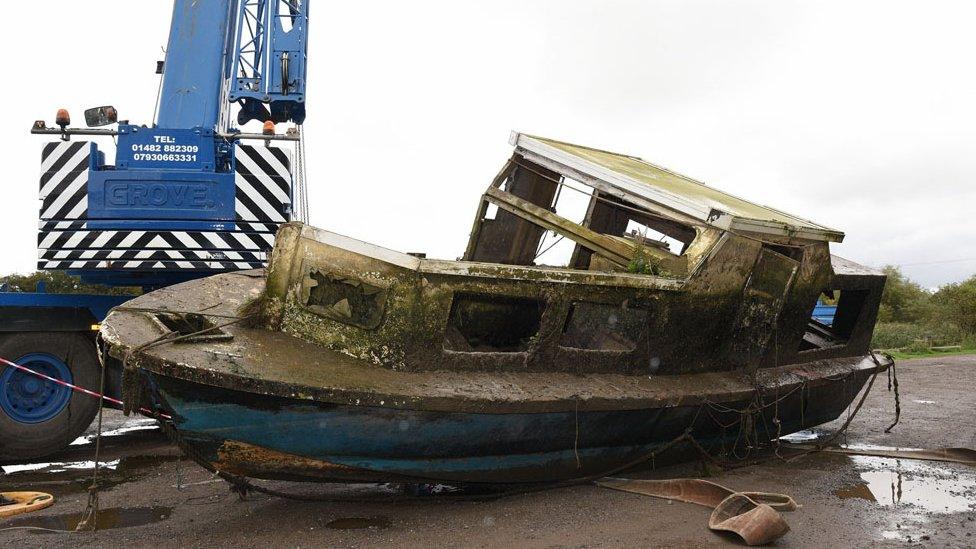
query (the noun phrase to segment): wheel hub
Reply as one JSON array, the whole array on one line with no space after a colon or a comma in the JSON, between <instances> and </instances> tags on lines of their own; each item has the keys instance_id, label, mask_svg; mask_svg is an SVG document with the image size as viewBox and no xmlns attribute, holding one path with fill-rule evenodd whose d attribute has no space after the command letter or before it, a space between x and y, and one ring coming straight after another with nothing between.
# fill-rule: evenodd
<instances>
[{"instance_id":1,"label":"wheel hub","mask_svg":"<svg viewBox=\"0 0 976 549\"><path fill-rule=\"evenodd\" d=\"M15 368L7 367L0 375L0 409L13 420L23 423L38 423L50 420L62 411L71 399L71 388L53 382ZM14 362L34 371L72 384L72 377L70 369L60 358L44 353L33 353L21 357Z\"/></svg>"}]
</instances>

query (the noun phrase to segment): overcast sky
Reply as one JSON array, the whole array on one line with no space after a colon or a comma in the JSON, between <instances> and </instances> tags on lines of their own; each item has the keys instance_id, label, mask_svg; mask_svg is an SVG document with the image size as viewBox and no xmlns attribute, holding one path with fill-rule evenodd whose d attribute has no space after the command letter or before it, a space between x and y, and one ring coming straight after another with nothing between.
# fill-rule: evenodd
<instances>
[{"instance_id":1,"label":"overcast sky","mask_svg":"<svg viewBox=\"0 0 976 549\"><path fill-rule=\"evenodd\" d=\"M823 1L484 0L316 2L311 6L307 140L311 219L315 225L403 251L425 251L433 257L454 258L462 254L479 197L511 152L506 140L512 129L636 155L730 192L844 230L848 238L834 252L867 265L897 264L927 288L964 279L976 272L976 225L969 219L976 200L976 73L974 66L976 5L971 2ZM4 242L0 273L32 271L36 262L37 180L42 138L28 134L32 120L43 118L52 126L56 108L67 107L78 125L85 107L111 103L132 123L151 122L158 78L152 73L166 43L172 3L168 0L47 1L44 10L27 10L0 35L7 110L1 140L6 178L0 213Z\"/></svg>"}]
</instances>

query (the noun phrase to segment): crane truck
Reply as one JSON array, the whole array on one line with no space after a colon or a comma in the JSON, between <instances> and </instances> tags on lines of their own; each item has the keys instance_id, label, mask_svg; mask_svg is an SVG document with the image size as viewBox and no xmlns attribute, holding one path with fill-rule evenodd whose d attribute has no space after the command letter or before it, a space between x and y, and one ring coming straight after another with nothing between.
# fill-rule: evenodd
<instances>
[{"instance_id":1,"label":"crane truck","mask_svg":"<svg viewBox=\"0 0 976 549\"><path fill-rule=\"evenodd\" d=\"M64 270L88 283L156 289L215 273L264 267L279 224L304 216L301 127L305 120L308 0L175 0L165 57L155 68L161 77L156 119L145 125L120 120L114 106L100 106L84 111L86 128L72 127L69 112L59 109L53 126L38 120L30 132L52 139L42 147L39 192L38 270ZM98 325L111 308L122 305L128 297L115 295L75 295L0 291L0 356L48 377L97 391L102 375L95 344ZM41 457L64 449L90 425L101 401L28 372L0 365L0 463ZM121 372L107 366L105 395L120 399ZM93 137L111 137L116 145L113 165ZM252 120L263 124L261 132L247 133L239 129ZM276 124L294 124L279 134Z\"/></svg>"}]
</instances>

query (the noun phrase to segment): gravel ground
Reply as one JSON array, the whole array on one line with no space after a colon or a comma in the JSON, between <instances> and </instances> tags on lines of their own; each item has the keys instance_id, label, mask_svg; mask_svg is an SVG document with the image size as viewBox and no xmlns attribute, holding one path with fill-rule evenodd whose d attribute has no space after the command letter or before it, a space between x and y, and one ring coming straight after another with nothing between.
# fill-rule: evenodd
<instances>
[{"instance_id":1,"label":"gravel ground","mask_svg":"<svg viewBox=\"0 0 976 549\"><path fill-rule=\"evenodd\" d=\"M0 521L0 545L12 547L59 546L154 547L328 546L343 547L403 546L474 547L514 546L527 547L690 547L735 545L705 528L709 512L703 508L608 490L588 485L477 502L431 497L421 501L346 503L306 503L254 495L242 502L225 484L191 462L179 461L177 452L143 420L128 421L115 413L107 414L105 456L114 468L103 472L106 486L100 493L102 531L78 534L4 528L31 526L58 530L71 527L86 504L93 444L82 440L49 464L26 464L4 468L8 473L0 478L0 490L42 490L57 495L55 506L27 517ZM777 543L778 547L862 547L906 545L976 547L976 468L963 465L818 453L789 462L774 458L754 465L712 473L708 479L737 489L788 493L803 506L785 517L793 530ZM899 363L902 419L891 435L882 432L893 418L894 403L881 377L842 442L852 446L976 448L976 356L951 356ZM686 465L654 470L640 469L628 474L635 477L668 478L700 474L699 467ZM385 493L376 487L341 488L306 485L286 488L321 494L342 490L381 496ZM805 435L817 437L839 426L839 421Z\"/></svg>"}]
</instances>

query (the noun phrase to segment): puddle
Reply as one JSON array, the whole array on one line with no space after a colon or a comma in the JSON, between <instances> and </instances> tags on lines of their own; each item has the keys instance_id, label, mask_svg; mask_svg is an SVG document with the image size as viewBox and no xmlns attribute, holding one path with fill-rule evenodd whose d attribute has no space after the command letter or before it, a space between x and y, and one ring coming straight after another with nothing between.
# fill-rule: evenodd
<instances>
[{"instance_id":1,"label":"puddle","mask_svg":"<svg viewBox=\"0 0 976 549\"><path fill-rule=\"evenodd\" d=\"M60 496L86 491L91 484L93 461L37 463L18 465L6 465L0 468L5 473L2 478L4 486L26 486L32 489L51 493L56 496ZM108 490L118 485L140 479L152 468L166 462L175 461L177 456L149 456L128 456L116 460L100 463L99 476L99 487L103 490Z\"/></svg>"},{"instance_id":2,"label":"puddle","mask_svg":"<svg viewBox=\"0 0 976 549\"><path fill-rule=\"evenodd\" d=\"M34 472L53 474L73 470L86 470L91 471L94 466L94 461L79 461L75 462L64 462L34 463L19 465L5 465L0 467L6 475L12 475L17 473ZM117 468L121 460L114 460L100 463L100 469L104 469L113 470Z\"/></svg>"},{"instance_id":3,"label":"puddle","mask_svg":"<svg viewBox=\"0 0 976 549\"><path fill-rule=\"evenodd\" d=\"M102 438L122 436L134 432L141 431L158 430L159 427L155 419L145 418L127 421L124 427L102 431ZM72 442L69 446L76 446L89 444L94 442L97 436L96 433L79 437Z\"/></svg>"},{"instance_id":4,"label":"puddle","mask_svg":"<svg viewBox=\"0 0 976 549\"><path fill-rule=\"evenodd\" d=\"M168 519L172 514L173 508L169 507L153 506L155 507L114 508L102 509L97 516L97 530L103 530L141 526L158 522ZM77 512L59 515L41 516L30 516L11 520L5 523L3 527L25 527L42 528L52 530L63 530L74 531L81 519L82 513ZM42 530L35 530L36 533L46 533Z\"/></svg>"},{"instance_id":5,"label":"puddle","mask_svg":"<svg viewBox=\"0 0 976 549\"><path fill-rule=\"evenodd\" d=\"M850 443L848 444L841 444L840 447L846 449L858 451L879 451L883 452L888 451L921 451L921 448L909 447L898 447L857 443Z\"/></svg>"},{"instance_id":6,"label":"puddle","mask_svg":"<svg viewBox=\"0 0 976 549\"><path fill-rule=\"evenodd\" d=\"M859 471L862 482L839 489L833 493L843 499L856 498L874 502L882 506L910 506L922 509L930 513L946 514L976 510L976 475L940 464L932 464L916 461L853 455L852 460Z\"/></svg>"},{"instance_id":7,"label":"puddle","mask_svg":"<svg viewBox=\"0 0 976 549\"><path fill-rule=\"evenodd\" d=\"M381 529L389 527L391 521L384 517L365 518L359 517L349 517L336 519L326 524L326 528L343 530L350 529Z\"/></svg>"},{"instance_id":8,"label":"puddle","mask_svg":"<svg viewBox=\"0 0 976 549\"><path fill-rule=\"evenodd\" d=\"M931 405L932 404L936 404L936 402L935 401L927 400L913 400L914 403Z\"/></svg>"},{"instance_id":9,"label":"puddle","mask_svg":"<svg viewBox=\"0 0 976 549\"><path fill-rule=\"evenodd\" d=\"M815 441L822 437L825 434L815 429L807 429L809 430L804 430L780 437L778 440L793 443L802 443Z\"/></svg>"}]
</instances>

